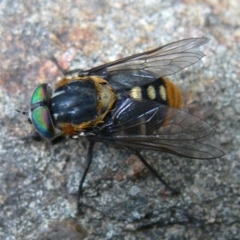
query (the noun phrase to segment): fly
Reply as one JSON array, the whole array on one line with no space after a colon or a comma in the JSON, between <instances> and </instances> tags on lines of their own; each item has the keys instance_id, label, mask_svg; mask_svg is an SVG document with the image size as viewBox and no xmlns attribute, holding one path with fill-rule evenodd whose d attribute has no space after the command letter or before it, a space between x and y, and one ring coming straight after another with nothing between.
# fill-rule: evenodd
<instances>
[{"instance_id":1,"label":"fly","mask_svg":"<svg viewBox=\"0 0 240 240\"><path fill-rule=\"evenodd\" d=\"M89 142L87 158L87 165L79 184L78 191L77 207L79 214L81 210L81 199L83 191L83 184L87 174L93 158L93 150L95 142L113 143L124 147L137 155L146 167L171 191L176 192L165 182L161 176L145 159L139 152L141 148L160 151L195 159L211 159L220 157L224 155L224 151L208 139L214 133L214 129L201 119L182 110L183 98L181 93L177 86L168 80L165 76L171 75L199 61L205 55L197 49L208 42L208 38L192 38L178 41L143 53L137 54L87 70L76 69L69 71L63 71L55 60L55 62L64 75L53 90L47 83L40 84L34 91L30 102L29 119L35 130L42 138L54 143L66 138L72 138L77 139L84 136Z\"/></svg>"}]
</instances>

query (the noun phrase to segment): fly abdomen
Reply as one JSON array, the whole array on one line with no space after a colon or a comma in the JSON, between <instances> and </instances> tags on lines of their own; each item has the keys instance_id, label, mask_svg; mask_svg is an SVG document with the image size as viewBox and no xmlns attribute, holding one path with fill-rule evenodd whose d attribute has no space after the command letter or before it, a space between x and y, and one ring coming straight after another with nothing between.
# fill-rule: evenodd
<instances>
[{"instance_id":1,"label":"fly abdomen","mask_svg":"<svg viewBox=\"0 0 240 240\"><path fill-rule=\"evenodd\" d=\"M149 84L134 87L129 90L125 91L125 94L120 94L120 98L117 102L115 106L116 112L115 124L121 126L122 130L121 134L140 135L148 135L153 133L151 128L157 129L168 123L168 116L170 108L175 108L179 109L182 108L183 102L183 98L179 88L165 77L162 77ZM129 110L131 107L131 110L127 112L121 111L121 108L125 109L127 104ZM155 109L152 108L149 112L149 105L155 105ZM128 95L128 100L123 100L123 95L124 95ZM122 121L126 123L126 126L121 124ZM156 111L156 114L153 112Z\"/></svg>"},{"instance_id":2,"label":"fly abdomen","mask_svg":"<svg viewBox=\"0 0 240 240\"><path fill-rule=\"evenodd\" d=\"M146 99L142 99L141 101L130 98L122 97L116 101L114 109L111 112L105 123L102 127L102 133L106 131L114 136L115 132L116 132L118 136L122 136L135 135L133 136L142 135L147 135L152 134L153 129L159 128L164 124L167 113L169 109L167 105L160 104L157 102L153 102ZM148 108L151 106L151 109Z\"/></svg>"},{"instance_id":3,"label":"fly abdomen","mask_svg":"<svg viewBox=\"0 0 240 240\"><path fill-rule=\"evenodd\" d=\"M134 86L131 90L130 88L129 94L131 98L138 100L146 99L155 101L168 106L176 108L181 108L183 104L183 98L181 93L178 87L167 79L168 78L162 77L149 84L135 87Z\"/></svg>"}]
</instances>

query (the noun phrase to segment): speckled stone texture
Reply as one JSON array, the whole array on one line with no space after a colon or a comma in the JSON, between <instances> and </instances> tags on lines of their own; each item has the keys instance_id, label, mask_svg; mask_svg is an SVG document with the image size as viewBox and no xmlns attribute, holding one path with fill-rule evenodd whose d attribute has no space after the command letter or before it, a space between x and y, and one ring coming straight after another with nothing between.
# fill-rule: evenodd
<instances>
[{"instance_id":1,"label":"speckled stone texture","mask_svg":"<svg viewBox=\"0 0 240 240\"><path fill-rule=\"evenodd\" d=\"M209 0L132 1L128 0L118 1L71 0L63 1L19 1L1 0L0 5L0 143L0 238L5 240L22 239L59 239L122 239L127 240L146 239L239 239L240 233L240 107L240 83L239 79L240 67L240 2L236 0L223 1ZM162 173L171 186L181 190L181 196L172 196L157 179L144 169L138 159L126 151L97 143L94 153L94 160L84 187L84 214L76 217L76 194L79 180L84 170L88 142L71 140L54 146L41 142L33 142L24 138L32 131L25 117L15 111L14 109L27 110L32 91L38 84L46 81L52 85L61 74L50 60L50 56L54 55L64 69L82 68L87 69L122 57L152 49L164 44L185 38L207 36L211 41L200 49L207 55L200 62L170 77L183 91L187 110L205 120L217 130L213 139L221 144L227 154L220 159L207 161L191 160L163 153L147 151L143 152L149 162Z\"/></svg>"}]
</instances>

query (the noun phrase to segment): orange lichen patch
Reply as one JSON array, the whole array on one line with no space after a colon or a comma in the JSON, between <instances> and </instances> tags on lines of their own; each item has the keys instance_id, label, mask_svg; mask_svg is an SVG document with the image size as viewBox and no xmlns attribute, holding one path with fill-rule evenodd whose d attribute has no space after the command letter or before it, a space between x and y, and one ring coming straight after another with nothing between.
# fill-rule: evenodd
<instances>
[{"instance_id":1,"label":"orange lichen patch","mask_svg":"<svg viewBox=\"0 0 240 240\"><path fill-rule=\"evenodd\" d=\"M163 77L163 79L165 86L167 94L167 97L168 105L175 108L182 108L183 104L183 98L181 93L178 87L174 84L168 80L166 79L168 78Z\"/></svg>"}]
</instances>

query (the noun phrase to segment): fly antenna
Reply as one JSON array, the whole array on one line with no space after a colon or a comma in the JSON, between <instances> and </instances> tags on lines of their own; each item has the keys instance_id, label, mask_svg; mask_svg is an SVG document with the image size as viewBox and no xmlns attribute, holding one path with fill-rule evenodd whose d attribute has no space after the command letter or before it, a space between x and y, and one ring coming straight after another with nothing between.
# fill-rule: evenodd
<instances>
[{"instance_id":1,"label":"fly antenna","mask_svg":"<svg viewBox=\"0 0 240 240\"><path fill-rule=\"evenodd\" d=\"M16 109L14 110L24 115L28 115L28 111L23 111Z\"/></svg>"}]
</instances>

